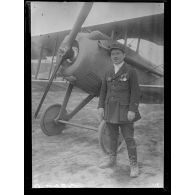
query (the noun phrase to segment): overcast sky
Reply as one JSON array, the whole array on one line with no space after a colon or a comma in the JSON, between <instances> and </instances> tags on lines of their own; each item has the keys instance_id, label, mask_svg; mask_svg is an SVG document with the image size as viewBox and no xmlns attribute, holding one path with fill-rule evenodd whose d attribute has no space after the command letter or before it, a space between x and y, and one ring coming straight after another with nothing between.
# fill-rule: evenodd
<instances>
[{"instance_id":1,"label":"overcast sky","mask_svg":"<svg viewBox=\"0 0 195 195\"><path fill-rule=\"evenodd\" d=\"M81 8L83 4L82 2L31 2L31 35L38 35L43 34L60 31L72 28L75 22ZM127 19L156 14L163 13L164 11L164 3L117 3L95 2L88 16L83 25L84 26L99 24ZM158 65L163 63L163 47L155 45L142 40L140 43L140 55L144 56L145 58ZM133 41L132 46L135 47L136 45L136 41ZM133 40L129 40L130 43Z\"/></svg>"},{"instance_id":2,"label":"overcast sky","mask_svg":"<svg viewBox=\"0 0 195 195\"><path fill-rule=\"evenodd\" d=\"M31 2L31 35L45 34L50 32L54 32L69 29L71 29L82 6L83 2ZM83 25L84 26L99 24L114 21L125 19L134 18L142 16L155 14L159 13L163 13L164 9L162 3L115 3L97 2L93 4L92 9Z\"/></svg>"}]
</instances>

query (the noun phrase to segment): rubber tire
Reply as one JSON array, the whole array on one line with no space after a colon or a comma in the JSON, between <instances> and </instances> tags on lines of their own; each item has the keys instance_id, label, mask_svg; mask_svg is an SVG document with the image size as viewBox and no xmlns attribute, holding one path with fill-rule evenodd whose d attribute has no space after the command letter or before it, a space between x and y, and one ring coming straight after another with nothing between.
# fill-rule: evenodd
<instances>
[{"instance_id":1,"label":"rubber tire","mask_svg":"<svg viewBox=\"0 0 195 195\"><path fill-rule=\"evenodd\" d=\"M105 137L106 131L106 123L103 119L98 128L99 136L99 143L102 150L105 154L109 154L109 149L105 142L108 142L108 137L106 141L105 139L107 138ZM123 135L122 137L121 133L119 133L119 137L118 142L119 142L117 152L120 152L123 147L125 142L124 143Z\"/></svg>"},{"instance_id":2,"label":"rubber tire","mask_svg":"<svg viewBox=\"0 0 195 195\"><path fill-rule=\"evenodd\" d=\"M40 123L41 128L44 134L48 136L52 136L60 134L65 128L65 124L56 123L54 120L57 116L59 113L61 106L61 104L55 104L50 106L43 112Z\"/></svg>"}]
</instances>

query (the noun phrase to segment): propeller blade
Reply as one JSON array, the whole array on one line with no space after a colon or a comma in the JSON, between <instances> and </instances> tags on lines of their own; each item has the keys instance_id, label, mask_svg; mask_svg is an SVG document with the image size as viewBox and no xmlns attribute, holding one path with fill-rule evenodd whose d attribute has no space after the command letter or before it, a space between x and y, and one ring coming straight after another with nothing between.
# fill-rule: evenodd
<instances>
[{"instance_id":1,"label":"propeller blade","mask_svg":"<svg viewBox=\"0 0 195 195\"><path fill-rule=\"evenodd\" d=\"M49 82L46 87L43 95L40 102L34 115L35 120L39 112L45 98L48 92L55 77L59 68L61 65L62 59L61 61L56 67L53 73L51 78L50 78Z\"/></svg>"},{"instance_id":2,"label":"propeller blade","mask_svg":"<svg viewBox=\"0 0 195 195\"><path fill-rule=\"evenodd\" d=\"M87 2L86 4L85 2L81 10L73 27L73 28L70 33L65 39L65 43L63 40L65 48L63 55L62 56L58 56L59 60L58 59L57 65L52 75L52 76L49 81L48 85L47 85L44 93L39 104L35 113L34 118L36 119L37 116L39 112L45 98L49 90L54 79L56 75L58 70L62 63L65 58L68 58L72 44L81 28L81 27L88 15L93 5L93 3L91 2Z\"/></svg>"},{"instance_id":3,"label":"propeller blade","mask_svg":"<svg viewBox=\"0 0 195 195\"><path fill-rule=\"evenodd\" d=\"M81 9L76 21L71 31L68 36L68 39L66 41L67 46L70 48L72 45L72 44L81 28L91 9L93 5L93 2L86 2Z\"/></svg>"}]
</instances>

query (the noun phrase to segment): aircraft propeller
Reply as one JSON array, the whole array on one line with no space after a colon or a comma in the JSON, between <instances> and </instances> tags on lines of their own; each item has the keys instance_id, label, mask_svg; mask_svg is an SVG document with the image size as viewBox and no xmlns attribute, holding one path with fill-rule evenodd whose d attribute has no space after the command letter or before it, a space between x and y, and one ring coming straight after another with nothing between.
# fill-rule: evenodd
<instances>
[{"instance_id":1,"label":"aircraft propeller","mask_svg":"<svg viewBox=\"0 0 195 195\"><path fill-rule=\"evenodd\" d=\"M60 47L58 51L57 60L57 64L55 69L50 79L39 104L35 113L34 117L36 118L38 114L44 100L48 92L55 77L59 68L62 64L64 60L69 58L71 57L73 53L72 49L72 45L76 37L89 13L93 5L93 3L91 2L86 2L88 3L84 3L83 7L82 7L80 12L72 29L68 36L66 36Z\"/></svg>"}]
</instances>

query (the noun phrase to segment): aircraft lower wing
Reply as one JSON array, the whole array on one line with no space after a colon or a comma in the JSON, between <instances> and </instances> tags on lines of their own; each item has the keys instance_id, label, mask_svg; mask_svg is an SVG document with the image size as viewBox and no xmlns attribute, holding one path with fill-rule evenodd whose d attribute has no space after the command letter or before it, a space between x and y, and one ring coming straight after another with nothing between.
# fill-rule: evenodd
<instances>
[{"instance_id":1,"label":"aircraft lower wing","mask_svg":"<svg viewBox=\"0 0 195 195\"><path fill-rule=\"evenodd\" d=\"M49 80L47 79L32 79L31 82L31 87L32 91L44 91L46 87L48 84ZM65 92L67 88L67 81L58 80L54 80L51 86L51 89L49 90L54 91L63 91Z\"/></svg>"},{"instance_id":2,"label":"aircraft lower wing","mask_svg":"<svg viewBox=\"0 0 195 195\"><path fill-rule=\"evenodd\" d=\"M140 103L149 104L160 104L164 103L164 86L158 85L140 85L141 92L141 96Z\"/></svg>"},{"instance_id":3,"label":"aircraft lower wing","mask_svg":"<svg viewBox=\"0 0 195 195\"><path fill-rule=\"evenodd\" d=\"M160 104L164 103L164 86L158 85L139 85L140 87L141 92L141 96L140 103L149 104ZM55 90L53 91L60 90L66 90L67 85L67 81L65 80L66 81L59 80L55 80L52 85L52 86L51 90ZM44 90L48 82L48 79L42 79L34 80L33 78L32 82L32 86L33 88L37 88L43 90Z\"/></svg>"}]
</instances>

